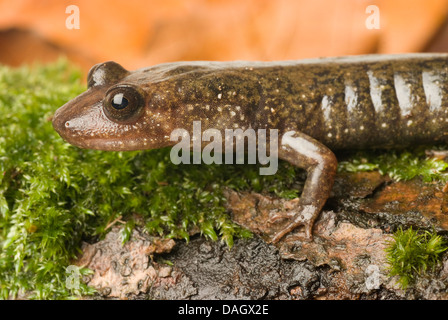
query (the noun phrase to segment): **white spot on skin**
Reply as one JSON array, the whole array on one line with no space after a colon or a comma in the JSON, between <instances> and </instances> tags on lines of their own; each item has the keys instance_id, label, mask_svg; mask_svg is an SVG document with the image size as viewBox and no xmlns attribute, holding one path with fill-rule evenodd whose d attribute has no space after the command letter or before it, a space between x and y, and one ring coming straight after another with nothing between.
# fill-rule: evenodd
<instances>
[{"instance_id":1,"label":"white spot on skin","mask_svg":"<svg viewBox=\"0 0 448 320\"><path fill-rule=\"evenodd\" d=\"M408 127L412 125L413 121L411 120L410 119L407 123L407 125Z\"/></svg>"},{"instance_id":2,"label":"white spot on skin","mask_svg":"<svg viewBox=\"0 0 448 320\"><path fill-rule=\"evenodd\" d=\"M358 98L357 94L352 86L347 85L345 88L345 104L346 102L348 112L353 112L356 107L358 102Z\"/></svg>"},{"instance_id":3,"label":"white spot on skin","mask_svg":"<svg viewBox=\"0 0 448 320\"><path fill-rule=\"evenodd\" d=\"M332 138L330 137L332 137L332 133L328 133L328 137Z\"/></svg>"},{"instance_id":4,"label":"white spot on skin","mask_svg":"<svg viewBox=\"0 0 448 320\"><path fill-rule=\"evenodd\" d=\"M321 108L323 111L324 118L327 122L331 120L330 117L331 107L329 97L325 95L322 100L321 104Z\"/></svg>"},{"instance_id":5,"label":"white spot on skin","mask_svg":"<svg viewBox=\"0 0 448 320\"><path fill-rule=\"evenodd\" d=\"M383 111L383 107L381 98L382 94L382 90L384 90L384 85L380 85L379 83L379 79L377 78L373 75L373 71L369 70L367 73L369 78L370 86L370 94L376 113L380 113Z\"/></svg>"},{"instance_id":6,"label":"white spot on skin","mask_svg":"<svg viewBox=\"0 0 448 320\"><path fill-rule=\"evenodd\" d=\"M364 126L361 125L360 128L360 130L364 130Z\"/></svg>"},{"instance_id":7,"label":"white spot on skin","mask_svg":"<svg viewBox=\"0 0 448 320\"><path fill-rule=\"evenodd\" d=\"M222 97L222 94L220 92L217 97L219 99L223 98Z\"/></svg>"},{"instance_id":8,"label":"white spot on skin","mask_svg":"<svg viewBox=\"0 0 448 320\"><path fill-rule=\"evenodd\" d=\"M406 84L405 79L399 74L395 74L394 77L394 82L398 101L401 112L401 116L404 117L409 116L413 107L413 102L414 98L411 93L410 87Z\"/></svg>"},{"instance_id":9,"label":"white spot on skin","mask_svg":"<svg viewBox=\"0 0 448 320\"><path fill-rule=\"evenodd\" d=\"M384 128L388 127L387 126L387 124L386 123L382 123L381 127L382 126Z\"/></svg>"},{"instance_id":10,"label":"white spot on skin","mask_svg":"<svg viewBox=\"0 0 448 320\"><path fill-rule=\"evenodd\" d=\"M307 140L301 137L296 137L296 131L288 131L282 136L281 144L283 148L289 147L301 154L305 154L315 160L320 164L325 163L324 159L320 153L318 147L314 144Z\"/></svg>"},{"instance_id":11,"label":"white spot on skin","mask_svg":"<svg viewBox=\"0 0 448 320\"><path fill-rule=\"evenodd\" d=\"M439 84L442 79L442 75L433 71L424 71L422 74L422 78L423 86L426 98L426 102L429 106L429 110L432 112L439 111L442 106L442 100L443 94L442 89Z\"/></svg>"},{"instance_id":12,"label":"white spot on skin","mask_svg":"<svg viewBox=\"0 0 448 320\"><path fill-rule=\"evenodd\" d=\"M103 85L105 84L105 72L102 68L98 68L93 74L92 77L94 82L94 86Z\"/></svg>"}]
</instances>

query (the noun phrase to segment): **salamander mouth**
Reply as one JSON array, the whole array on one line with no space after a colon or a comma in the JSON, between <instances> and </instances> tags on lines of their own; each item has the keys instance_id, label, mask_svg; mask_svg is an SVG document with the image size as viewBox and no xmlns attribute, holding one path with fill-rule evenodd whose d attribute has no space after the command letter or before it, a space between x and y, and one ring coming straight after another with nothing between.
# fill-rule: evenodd
<instances>
[{"instance_id":1,"label":"salamander mouth","mask_svg":"<svg viewBox=\"0 0 448 320\"><path fill-rule=\"evenodd\" d=\"M64 112L66 108L66 105L65 105L58 109L57 109L53 116L52 123L53 127L55 130L61 137L62 138L70 143L70 135L66 135L66 128L65 128L67 120L64 116Z\"/></svg>"},{"instance_id":2,"label":"salamander mouth","mask_svg":"<svg viewBox=\"0 0 448 320\"><path fill-rule=\"evenodd\" d=\"M92 149L108 151L125 151L141 149L139 141L129 137L115 136L113 128L108 128L104 126L106 119L102 119L98 122L98 118L102 118L100 107L92 107L87 113L68 118L65 112L70 106L63 106L62 108L57 110L53 118L53 127L61 137L63 139L74 146L86 149Z\"/></svg>"}]
</instances>

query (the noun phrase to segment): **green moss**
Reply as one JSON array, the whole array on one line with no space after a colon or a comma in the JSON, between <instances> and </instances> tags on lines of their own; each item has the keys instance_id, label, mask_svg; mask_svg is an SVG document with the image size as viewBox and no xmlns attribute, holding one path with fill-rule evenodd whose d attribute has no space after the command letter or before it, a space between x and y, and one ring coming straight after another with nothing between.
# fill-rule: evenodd
<instances>
[{"instance_id":1,"label":"green moss","mask_svg":"<svg viewBox=\"0 0 448 320\"><path fill-rule=\"evenodd\" d=\"M425 155L425 149L431 149L431 147L421 146L413 150L396 150L361 152L351 155L349 159L344 161L340 161L338 169L340 171L354 172L378 170L382 174L387 174L393 179L397 181L402 180L409 180L419 175L426 183L435 180L448 181L448 173L444 171L448 168L448 163L438 159L430 158Z\"/></svg>"},{"instance_id":2,"label":"green moss","mask_svg":"<svg viewBox=\"0 0 448 320\"><path fill-rule=\"evenodd\" d=\"M448 249L445 242L442 237L434 232L432 233L428 231L422 232L417 231L410 228L404 232L400 227L395 233L386 250L390 276L399 276L399 283L404 290L410 285L414 283L417 277L423 275L429 270L433 270L440 264L441 258L441 254Z\"/></svg>"},{"instance_id":3,"label":"green moss","mask_svg":"<svg viewBox=\"0 0 448 320\"><path fill-rule=\"evenodd\" d=\"M236 190L249 189L268 192L291 198L297 196L297 186L292 187L298 170L287 163L281 163L278 175L259 177L257 165L181 165L177 166L170 163L168 149L137 152L103 152L76 148L64 142L52 128L51 117L55 110L63 104L85 90L85 86L81 84L81 73L66 62L60 61L51 65L16 69L0 66L0 190L0 296L4 298L15 297L20 290L30 292L34 298L57 299L75 297L81 294L90 294L93 290L82 284L78 290L65 288L66 268L80 251L81 240L102 238L110 229L110 224L117 220L127 221L121 234L123 242L128 240L134 227L139 224L152 234L188 240L191 230L198 230L207 237L214 240L219 238L232 247L234 237L250 237L251 233L232 222L224 206L223 188L228 187ZM89 272L81 268L81 273Z\"/></svg>"}]
</instances>

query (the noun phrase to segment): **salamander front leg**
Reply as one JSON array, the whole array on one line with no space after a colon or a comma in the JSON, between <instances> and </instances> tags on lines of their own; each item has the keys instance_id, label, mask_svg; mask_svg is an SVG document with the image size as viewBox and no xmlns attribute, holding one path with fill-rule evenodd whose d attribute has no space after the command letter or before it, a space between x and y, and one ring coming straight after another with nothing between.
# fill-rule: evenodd
<instances>
[{"instance_id":1,"label":"salamander front leg","mask_svg":"<svg viewBox=\"0 0 448 320\"><path fill-rule=\"evenodd\" d=\"M300 132L293 131L289 131L282 136L281 143L279 149L279 158L287 161L294 165L305 169L308 175L301 195L299 201L292 200L293 208L288 211L285 217L290 220L281 231L277 232L271 240L274 243L299 226L304 226L306 238L312 241L312 230L314 222L330 194L333 185L337 167L337 160L333 152L321 143L314 139Z\"/></svg>"}]
</instances>

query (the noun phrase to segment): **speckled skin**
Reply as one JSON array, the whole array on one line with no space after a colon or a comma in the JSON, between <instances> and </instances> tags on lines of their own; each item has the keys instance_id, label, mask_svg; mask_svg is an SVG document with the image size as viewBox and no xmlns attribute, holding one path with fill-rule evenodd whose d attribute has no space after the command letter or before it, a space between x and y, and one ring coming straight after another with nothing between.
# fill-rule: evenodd
<instances>
[{"instance_id":1,"label":"speckled skin","mask_svg":"<svg viewBox=\"0 0 448 320\"><path fill-rule=\"evenodd\" d=\"M311 238L313 223L321 210L331 190L338 161L331 150L382 147L395 147L448 140L448 54L409 54L405 55L377 55L279 62L184 62L163 64L130 72L111 61L93 67L88 76L89 89L56 111L53 121L54 128L65 140L79 147L114 151L149 149L171 146L177 142L170 141L170 133L177 128L184 128L192 134L193 121L201 121L203 131L212 127L224 133L225 129L278 129L280 140L278 157L308 170L308 177L299 201L292 201L294 208L280 218L288 218L286 225L271 239L274 243L298 226L304 225L306 237ZM127 96L131 106L118 110L111 107L111 97L120 92Z\"/></svg>"}]
</instances>

